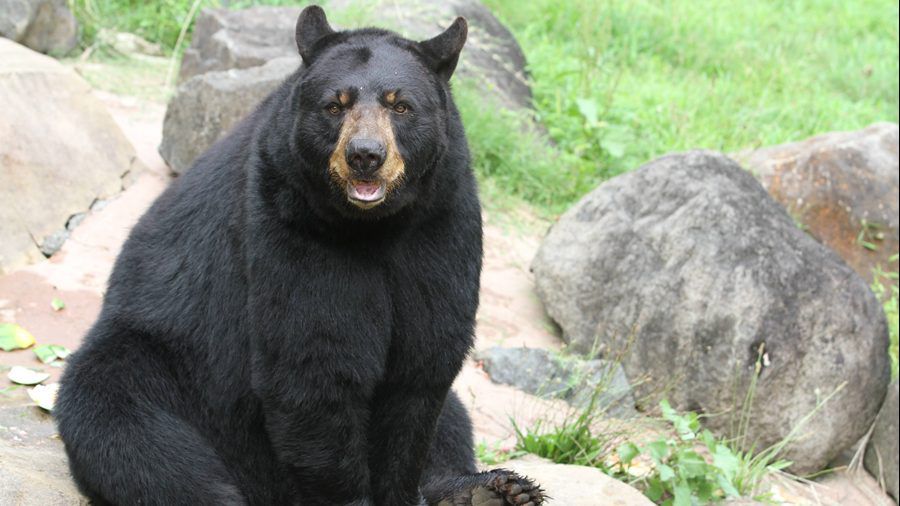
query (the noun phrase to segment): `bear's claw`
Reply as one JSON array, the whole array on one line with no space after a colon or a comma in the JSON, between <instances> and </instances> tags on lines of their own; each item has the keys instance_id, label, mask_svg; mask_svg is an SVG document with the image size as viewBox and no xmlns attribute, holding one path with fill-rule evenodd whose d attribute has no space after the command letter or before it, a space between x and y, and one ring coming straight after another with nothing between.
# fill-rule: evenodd
<instances>
[{"instance_id":1,"label":"bear's claw","mask_svg":"<svg viewBox=\"0 0 900 506\"><path fill-rule=\"evenodd\" d=\"M528 478L507 470L500 469L491 472L497 474L489 484L500 496L504 501L503 505L520 506L538 506L543 504L544 498L543 490Z\"/></svg>"}]
</instances>

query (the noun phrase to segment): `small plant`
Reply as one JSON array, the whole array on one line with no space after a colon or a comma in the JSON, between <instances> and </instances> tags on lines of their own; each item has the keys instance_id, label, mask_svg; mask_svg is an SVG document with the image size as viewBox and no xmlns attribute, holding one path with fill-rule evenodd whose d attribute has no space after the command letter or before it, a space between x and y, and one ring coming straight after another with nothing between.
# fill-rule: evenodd
<instances>
[{"instance_id":1,"label":"small plant","mask_svg":"<svg viewBox=\"0 0 900 506\"><path fill-rule=\"evenodd\" d=\"M549 429L543 430L545 423L539 422L532 429L523 430L513 421L513 425L516 435L516 450L537 455L558 463L582 465L596 467L606 471L605 460L612 450L610 439L594 435L592 428L600 417L594 407L595 395L588 407Z\"/></svg>"},{"instance_id":2,"label":"small plant","mask_svg":"<svg viewBox=\"0 0 900 506\"><path fill-rule=\"evenodd\" d=\"M861 226L856 241L858 245L870 251L877 251L879 247L878 243L884 240L884 234L879 224L870 222L864 219L861 222Z\"/></svg>"},{"instance_id":3,"label":"small plant","mask_svg":"<svg viewBox=\"0 0 900 506\"><path fill-rule=\"evenodd\" d=\"M769 473L781 470L790 465L789 461L781 460L773 461L775 454L754 457L751 453L738 450L733 444L717 440L709 430L701 429L699 416L692 412L680 414L673 409L665 399L659 405L664 419L675 432L675 436L658 438L640 446L628 441L617 448L618 464L614 470L614 476L627 479L633 474L630 469L636 459L644 455L652 464L651 470L633 481L655 504L682 506L713 503L729 498L754 496L761 480Z\"/></svg>"}]
</instances>

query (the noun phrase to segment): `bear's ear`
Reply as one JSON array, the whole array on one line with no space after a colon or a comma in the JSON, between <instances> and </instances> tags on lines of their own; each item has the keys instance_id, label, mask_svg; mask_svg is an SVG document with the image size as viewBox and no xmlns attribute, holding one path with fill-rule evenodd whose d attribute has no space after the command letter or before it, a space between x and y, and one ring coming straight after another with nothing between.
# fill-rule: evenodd
<instances>
[{"instance_id":1,"label":"bear's ear","mask_svg":"<svg viewBox=\"0 0 900 506\"><path fill-rule=\"evenodd\" d=\"M326 16L322 8L316 5L312 5L303 9L298 18L295 31L296 43L300 54L304 62L308 65L311 64L312 50L316 42L322 38L335 32L328 23Z\"/></svg>"},{"instance_id":2,"label":"bear's ear","mask_svg":"<svg viewBox=\"0 0 900 506\"><path fill-rule=\"evenodd\" d=\"M445 80L449 80L456 67L460 53L466 41L467 35L467 21L462 17L457 17L453 24L442 33L434 38L420 42L420 46L433 61L433 70Z\"/></svg>"}]
</instances>

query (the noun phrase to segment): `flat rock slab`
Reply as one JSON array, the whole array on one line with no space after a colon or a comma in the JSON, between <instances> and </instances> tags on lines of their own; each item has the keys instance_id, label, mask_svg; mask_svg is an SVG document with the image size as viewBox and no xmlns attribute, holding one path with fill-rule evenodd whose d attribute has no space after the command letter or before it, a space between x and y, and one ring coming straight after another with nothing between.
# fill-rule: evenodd
<instances>
[{"instance_id":1,"label":"flat rock slab","mask_svg":"<svg viewBox=\"0 0 900 506\"><path fill-rule=\"evenodd\" d=\"M54 60L8 40L0 38L0 137L0 200L4 203L0 208L0 271L7 272L16 267L38 260L58 249L67 235L73 218L82 216L96 200L108 199L121 191L143 167L137 158L133 147L99 101L92 96L90 86L73 71Z\"/></svg>"},{"instance_id":2,"label":"flat rock slab","mask_svg":"<svg viewBox=\"0 0 900 506\"><path fill-rule=\"evenodd\" d=\"M566 356L543 349L519 347L515 348L494 347L478 351L475 356L493 381L513 386L533 395L564 400L579 408L593 407L594 412L621 418L629 418L637 415L629 382L620 363L600 359L586 360L577 356Z\"/></svg>"},{"instance_id":3,"label":"flat rock slab","mask_svg":"<svg viewBox=\"0 0 900 506\"><path fill-rule=\"evenodd\" d=\"M532 456L504 462L501 466L531 478L540 484L550 498L544 503L548 505L569 506L652 506L653 502L636 489L603 473L599 469L583 466L557 464Z\"/></svg>"},{"instance_id":4,"label":"flat rock slab","mask_svg":"<svg viewBox=\"0 0 900 506\"><path fill-rule=\"evenodd\" d=\"M51 416L29 400L24 387L0 393L0 504L5 505L65 506L90 504L77 490L69 474L67 459Z\"/></svg>"}]
</instances>

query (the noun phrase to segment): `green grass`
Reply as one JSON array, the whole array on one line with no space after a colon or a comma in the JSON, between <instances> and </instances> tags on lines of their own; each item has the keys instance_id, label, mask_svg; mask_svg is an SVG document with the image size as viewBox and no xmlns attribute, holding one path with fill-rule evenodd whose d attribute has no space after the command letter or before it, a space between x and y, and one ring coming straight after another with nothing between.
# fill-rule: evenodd
<instances>
[{"instance_id":1,"label":"green grass","mask_svg":"<svg viewBox=\"0 0 900 506\"><path fill-rule=\"evenodd\" d=\"M572 180L568 188L546 183L541 189L526 182L511 188L524 187L523 197L539 206L559 207L578 196L579 191L667 152L695 148L710 148L727 152L797 140L825 131L857 129L874 122L898 120L898 2L887 0L818 1L722 0L597 0L551 1L485 0L516 35L529 61L537 112L561 151L578 157L580 163L559 164L555 169Z\"/></svg>"}]
</instances>

